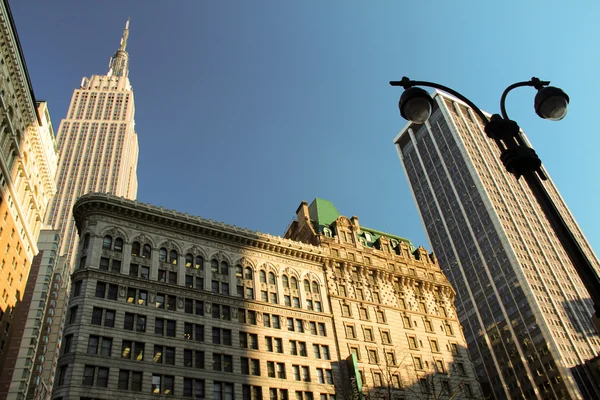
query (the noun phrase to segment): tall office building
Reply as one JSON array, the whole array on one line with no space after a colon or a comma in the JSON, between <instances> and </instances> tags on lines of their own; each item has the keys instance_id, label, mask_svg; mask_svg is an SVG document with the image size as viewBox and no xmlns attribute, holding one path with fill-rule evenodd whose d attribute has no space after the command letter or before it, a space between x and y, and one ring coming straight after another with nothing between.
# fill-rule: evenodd
<instances>
[{"instance_id":1,"label":"tall office building","mask_svg":"<svg viewBox=\"0 0 600 400\"><path fill-rule=\"evenodd\" d=\"M17 33L7 0L1 0L0 5L0 250L0 394L10 382L11 370L4 367L15 360L16 353L8 350L7 344L12 336L20 334L15 331L15 309L22 300L32 261L38 251L37 242L43 219L49 202L56 191L55 178L57 159L53 128L46 102L36 100Z\"/></svg>"},{"instance_id":2,"label":"tall office building","mask_svg":"<svg viewBox=\"0 0 600 400\"><path fill-rule=\"evenodd\" d=\"M358 218L339 215L331 203L318 198L310 207L304 201L297 211L298 217L282 238L104 194L89 194L78 199L74 211L78 231L81 236L60 357L52 397L56 399L92 399L189 398L223 400L350 400L367 396L378 399L399 400L434 398L482 398L452 300L455 294L433 256L422 248L415 249L408 240L359 226Z\"/></svg>"},{"instance_id":3,"label":"tall office building","mask_svg":"<svg viewBox=\"0 0 600 400\"><path fill-rule=\"evenodd\" d=\"M73 265L72 253L77 243L77 237L72 216L72 208L77 198L88 192L108 192L134 200L137 194L137 175L138 145L134 119L135 112L133 91L128 77L129 71L129 57L126 50L129 31L129 20L127 22L119 48L110 60L108 73L104 75L94 75L90 78L83 78L80 87L74 91L66 118L61 121L57 137L60 156L57 178L58 193L54 199L45 222L61 232L62 244L59 254L67 255L69 263Z\"/></svg>"},{"instance_id":4,"label":"tall office building","mask_svg":"<svg viewBox=\"0 0 600 400\"><path fill-rule=\"evenodd\" d=\"M456 304L472 358L483 386L497 398L599 398L598 388L584 369L574 368L597 355L600 350L600 338L591 321L593 309L590 297L526 183L507 173L500 161L498 147L484 134L482 122L465 104L446 94L434 92L434 112L424 125L408 124L394 140L430 241L442 267L457 291ZM586 252L598 269L598 260L551 180L546 180L545 186Z\"/></svg>"}]
</instances>

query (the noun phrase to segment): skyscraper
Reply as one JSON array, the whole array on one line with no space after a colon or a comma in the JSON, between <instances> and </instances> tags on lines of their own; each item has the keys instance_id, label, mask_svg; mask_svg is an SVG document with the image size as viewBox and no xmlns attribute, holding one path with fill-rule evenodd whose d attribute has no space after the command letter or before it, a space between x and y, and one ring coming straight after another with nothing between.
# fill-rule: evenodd
<instances>
[{"instance_id":1,"label":"skyscraper","mask_svg":"<svg viewBox=\"0 0 600 400\"><path fill-rule=\"evenodd\" d=\"M593 306L590 297L526 183L507 173L499 158L499 151L494 142L485 135L481 121L464 103L443 93L434 92L434 112L424 125L408 124L394 140L431 244L441 265L457 292L456 304L472 358L483 386L498 398L597 398L600 394L585 370L573 368L596 356L600 350L600 338L592 323ZM551 180L546 180L545 186L586 252L598 269L598 260Z\"/></svg>"},{"instance_id":2,"label":"skyscraper","mask_svg":"<svg viewBox=\"0 0 600 400\"><path fill-rule=\"evenodd\" d=\"M80 87L74 91L67 115L60 123L57 138L60 156L57 178L58 193L54 199L46 220L47 224L60 231L62 239L60 254L67 255L70 265L73 265L72 255L77 243L77 237L72 216L72 207L79 196L91 192L108 192L134 200L137 194L137 175L138 145L134 119L135 112L133 91L128 77L129 71L129 57L126 50L129 33L129 21L128 19L118 50L110 59L108 73L104 75L94 75L90 78L83 78Z\"/></svg>"}]
</instances>

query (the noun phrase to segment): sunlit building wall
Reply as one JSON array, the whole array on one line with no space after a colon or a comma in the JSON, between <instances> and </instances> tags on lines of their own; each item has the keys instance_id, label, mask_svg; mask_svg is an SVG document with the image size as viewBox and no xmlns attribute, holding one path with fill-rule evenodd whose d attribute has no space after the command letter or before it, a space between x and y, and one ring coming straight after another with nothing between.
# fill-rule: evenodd
<instances>
[{"instance_id":1,"label":"sunlit building wall","mask_svg":"<svg viewBox=\"0 0 600 400\"><path fill-rule=\"evenodd\" d=\"M119 48L110 60L109 69L106 75L94 75L90 78L83 78L80 87L74 91L66 116L60 123L57 138L60 157L57 178L58 191L47 216L46 223L59 230L63 239L60 254L67 255L69 263L73 266L73 252L77 244L77 237L72 216L72 208L77 198L89 192L106 192L132 199L137 197L137 175L138 145L135 129L135 111L133 90L129 78L129 56L126 50L129 33L129 20L125 28Z\"/></svg>"},{"instance_id":2,"label":"sunlit building wall","mask_svg":"<svg viewBox=\"0 0 600 400\"><path fill-rule=\"evenodd\" d=\"M38 252L37 241L47 207L56 190L54 179L57 159L53 131L47 104L42 101L36 101L12 16L7 1L3 0L0 4L0 394L6 390L12 378L11 364L16 360L16 353L7 347L15 326L15 308L22 299L34 255Z\"/></svg>"},{"instance_id":3,"label":"sunlit building wall","mask_svg":"<svg viewBox=\"0 0 600 400\"><path fill-rule=\"evenodd\" d=\"M443 93L435 92L433 113L424 125L408 124L394 140L430 241L442 267L457 292L456 305L473 361L484 389L497 398L596 398L600 396L597 386L584 370L573 368L596 356L600 350L600 338L592 322L593 305L589 295L524 179L518 180L506 171L500 160L500 153L495 143L487 137L476 114L463 103ZM586 253L598 269L598 260L552 181L548 179L544 184Z\"/></svg>"}]
</instances>

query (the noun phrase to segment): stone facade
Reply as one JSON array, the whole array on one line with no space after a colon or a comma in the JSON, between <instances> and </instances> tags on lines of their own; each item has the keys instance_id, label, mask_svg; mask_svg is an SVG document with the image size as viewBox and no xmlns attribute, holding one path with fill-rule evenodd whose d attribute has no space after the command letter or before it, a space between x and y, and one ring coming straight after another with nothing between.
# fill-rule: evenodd
<instances>
[{"instance_id":1,"label":"stone facade","mask_svg":"<svg viewBox=\"0 0 600 400\"><path fill-rule=\"evenodd\" d=\"M373 394L371 377L390 352L395 352L394 372L401 380L393 398L413 398L414 383L431 375L440 359L445 370L435 374L436 378L446 379L456 386L468 384L475 398L478 390L468 358L460 346L465 344L451 302L454 294L432 257L419 248L420 262L404 244L405 255L393 256L377 249L356 251L365 281L359 284L351 266L346 266L348 289L364 287L364 300L339 294L338 265L347 261L345 250L351 247L324 239L320 246L240 228L104 194L88 194L77 201L74 215L81 238L76 269L73 274L64 339L53 392L53 399L128 399L156 397L183 398L302 400L329 400L344 393L347 388L346 358L356 349L365 379L365 393ZM462 361L464 371L453 375L451 363L454 358ZM377 363L368 363L369 350L379 351ZM355 325L356 339L344 335L349 324ZM446 318L433 312L434 305L448 309ZM398 307L398 291L405 293L406 307ZM422 356L423 365L415 372L413 357ZM417 303L425 302L432 312L420 312ZM430 340L438 340L438 350L429 352ZM390 343L378 340L383 331L389 334ZM367 329L372 329L372 340L362 340ZM409 337L414 337L416 349L408 349ZM346 304L351 307L351 317L341 308ZM402 326L406 316L410 319L411 328ZM431 332L426 331L425 318L431 322ZM374 284L378 284L379 302L375 297ZM398 270L389 268L393 259ZM368 314L361 320L363 307ZM369 258L373 264L362 264Z\"/></svg>"},{"instance_id":2,"label":"stone facade","mask_svg":"<svg viewBox=\"0 0 600 400\"><path fill-rule=\"evenodd\" d=\"M361 226L357 217L348 218L339 214L330 202L317 198L309 207L304 201L297 210L297 218L287 230L285 237L319 245L327 255L324 265L328 296L334 318L335 332L340 360L345 360L353 353L356 357L365 396L369 398L478 398L482 395L466 348L466 344L454 305L455 292L442 272L436 258L422 247L415 249L408 240ZM343 384L349 380L344 373L337 391L347 395L350 390Z\"/></svg>"},{"instance_id":3,"label":"stone facade","mask_svg":"<svg viewBox=\"0 0 600 400\"><path fill-rule=\"evenodd\" d=\"M15 324L15 310L22 298L34 255L38 253L37 240L47 206L56 191L54 180L57 159L52 126L46 102L36 102L24 58L7 1L0 1L0 8L0 281L0 393L5 392L11 380L18 349L9 347Z\"/></svg>"}]
</instances>

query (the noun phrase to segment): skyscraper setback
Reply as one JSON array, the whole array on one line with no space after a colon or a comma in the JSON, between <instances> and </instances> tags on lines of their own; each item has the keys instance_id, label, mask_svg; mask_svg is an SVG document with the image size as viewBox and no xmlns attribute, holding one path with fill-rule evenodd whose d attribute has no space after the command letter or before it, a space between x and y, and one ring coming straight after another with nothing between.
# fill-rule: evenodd
<instances>
[{"instance_id":1,"label":"skyscraper setback","mask_svg":"<svg viewBox=\"0 0 600 400\"><path fill-rule=\"evenodd\" d=\"M474 112L458 99L435 91L433 112L426 124L408 124L394 140L430 241L442 267L457 291L457 308L474 364L483 385L498 398L597 398L600 394L597 386L582 368L574 369L600 352L600 338L591 321L593 307L590 297L545 216L525 182L516 180L502 165L496 145L485 135L482 124ZM598 270L599 262L551 180L547 180L545 186L577 238Z\"/></svg>"},{"instance_id":2,"label":"skyscraper setback","mask_svg":"<svg viewBox=\"0 0 600 400\"><path fill-rule=\"evenodd\" d=\"M60 156L57 178L58 192L53 201L46 222L61 232L62 244L59 254L68 256L69 263L73 265L72 255L77 243L77 237L72 216L72 207L78 197L88 192L107 192L130 199L135 199L137 194L137 175L138 145L134 119L135 112L133 91L128 77L129 71L129 57L126 50L129 33L129 20L128 20L118 49L110 60L108 73L104 75L94 75L90 78L83 78L80 87L74 91L66 118L61 121L57 137Z\"/></svg>"}]
</instances>

